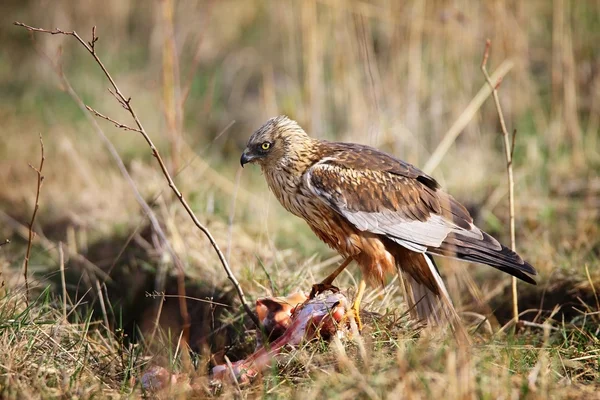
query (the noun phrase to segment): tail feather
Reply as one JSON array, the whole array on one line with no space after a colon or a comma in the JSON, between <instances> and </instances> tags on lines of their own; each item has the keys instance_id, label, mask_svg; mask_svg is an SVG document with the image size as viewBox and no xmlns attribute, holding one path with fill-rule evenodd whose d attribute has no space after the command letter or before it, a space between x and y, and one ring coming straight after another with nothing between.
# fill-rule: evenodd
<instances>
[{"instance_id":1,"label":"tail feather","mask_svg":"<svg viewBox=\"0 0 600 400\"><path fill-rule=\"evenodd\" d=\"M452 303L445 286L433 261L430 256L423 254L423 266L433 279L437 286L437 294L427 286L419 282L408 274L402 271L398 264L398 273L410 311L412 318L419 321L423 321L431 326L444 328L449 326L458 341L462 343L470 343L469 338Z\"/></svg>"},{"instance_id":2,"label":"tail feather","mask_svg":"<svg viewBox=\"0 0 600 400\"><path fill-rule=\"evenodd\" d=\"M461 259L488 265L518 278L535 286L536 282L530 275L537 275L536 271L530 264L525 261L515 252L499 243L496 239L482 231L483 239L478 239L454 233L449 235L439 248L429 248L428 253Z\"/></svg>"}]
</instances>

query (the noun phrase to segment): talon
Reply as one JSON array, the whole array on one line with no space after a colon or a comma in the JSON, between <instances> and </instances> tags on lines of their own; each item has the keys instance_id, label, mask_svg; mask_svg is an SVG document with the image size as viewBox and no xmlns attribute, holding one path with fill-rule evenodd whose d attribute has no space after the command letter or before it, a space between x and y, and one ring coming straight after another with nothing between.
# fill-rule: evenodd
<instances>
[{"instance_id":1,"label":"talon","mask_svg":"<svg viewBox=\"0 0 600 400\"><path fill-rule=\"evenodd\" d=\"M360 316L358 306L359 305L355 304L346 313L344 317L344 320L349 321L350 318L354 318L355 321L357 326L358 331L361 332L363 328L363 325Z\"/></svg>"},{"instance_id":2,"label":"talon","mask_svg":"<svg viewBox=\"0 0 600 400\"><path fill-rule=\"evenodd\" d=\"M350 319L353 318L356 323L356 327L358 330L358 332L362 332L363 325L361 320L358 311L353 308L352 308L346 312L342 321L347 324L350 325Z\"/></svg>"},{"instance_id":3,"label":"talon","mask_svg":"<svg viewBox=\"0 0 600 400\"><path fill-rule=\"evenodd\" d=\"M339 288L330 284L326 283L318 283L313 285L311 291L309 295L309 299L312 299L319 294L324 292L328 290L334 292L332 293L337 293L339 292Z\"/></svg>"}]
</instances>

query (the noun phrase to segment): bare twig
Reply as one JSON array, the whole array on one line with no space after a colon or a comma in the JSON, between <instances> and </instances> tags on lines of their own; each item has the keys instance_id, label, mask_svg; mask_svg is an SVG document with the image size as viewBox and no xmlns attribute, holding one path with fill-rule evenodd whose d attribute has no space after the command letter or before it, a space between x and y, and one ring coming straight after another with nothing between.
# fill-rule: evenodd
<instances>
[{"instance_id":1,"label":"bare twig","mask_svg":"<svg viewBox=\"0 0 600 400\"><path fill-rule=\"evenodd\" d=\"M6 241L0 243L0 247L11 243L12 242L8 239L4 240Z\"/></svg>"},{"instance_id":2,"label":"bare twig","mask_svg":"<svg viewBox=\"0 0 600 400\"><path fill-rule=\"evenodd\" d=\"M169 186L175 194L195 225L208 239L211 245L215 251L229 279L232 283L245 310L258 329L261 325L246 301L244 293L239 283L233 274L226 259L209 230L200 222L175 184L167 168L156 147L144 128L137 114L131 105L131 97L125 97L108 71L96 53L93 45L97 40L95 33L95 27L92 31L92 42L87 43L74 31L65 31L58 29L50 30L32 27L28 25L18 22L14 22L15 25L23 27L30 31L51 34L62 34L74 37L93 57L109 81L112 87L112 92L119 102L131 115L139 132L143 137L149 146L154 156L159 164L161 170L167 181Z\"/></svg>"},{"instance_id":3,"label":"bare twig","mask_svg":"<svg viewBox=\"0 0 600 400\"><path fill-rule=\"evenodd\" d=\"M104 144L113 158L123 176L131 188L137 201L148 217L152 226L164 244L178 272L177 277L177 285L179 296L180 315L182 320L183 336L184 340L188 341L189 337L189 329L191 325L189 314L187 309L185 285L185 273L183 265L167 238L155 214L152 209L142 196L124 164L117 150L104 133L98 123L88 111L87 107L72 87L70 83L64 74L60 64L56 63L41 50L37 48L36 49L49 63L53 67L63 86L84 114L94 129L99 138ZM114 265L106 273L100 270L79 254L71 254L71 256L87 265L91 265L94 273L102 276L104 281L110 280L110 273ZM111 94L115 93L109 90Z\"/></svg>"},{"instance_id":4,"label":"bare twig","mask_svg":"<svg viewBox=\"0 0 600 400\"><path fill-rule=\"evenodd\" d=\"M120 128L125 130L134 131L140 133L142 132L139 129L133 128L127 125L120 123L117 121L109 117L102 114L96 110L89 106L85 105L85 108L97 116L110 122L114 124L116 128Z\"/></svg>"},{"instance_id":5,"label":"bare twig","mask_svg":"<svg viewBox=\"0 0 600 400\"><path fill-rule=\"evenodd\" d=\"M218 302L211 300L190 296L184 296L188 300L195 301L209 304L213 306L219 306L229 308L233 307L232 306L224 303ZM163 292L153 291L155 292L146 292L144 297L155 299L159 298L163 301L167 298L177 298L181 296L177 295L170 295Z\"/></svg>"},{"instance_id":6,"label":"bare twig","mask_svg":"<svg viewBox=\"0 0 600 400\"><path fill-rule=\"evenodd\" d=\"M516 252L515 225L514 196L514 183L512 163L512 157L514 150L514 145L516 133L516 128L513 132L512 139L512 145L504 118L497 90L502 81L500 78L494 83L488 73L486 68L489 55L489 51L491 46L491 41L487 39L481 67L481 69L488 84L492 90L492 94L500 122L504 144L505 154L507 165L508 188L509 194L509 213L510 227L511 249ZM517 279L512 277L513 316L516 323L519 319L517 287Z\"/></svg>"},{"instance_id":7,"label":"bare twig","mask_svg":"<svg viewBox=\"0 0 600 400\"><path fill-rule=\"evenodd\" d=\"M44 177L42 174L43 167L45 159L44 150L44 146L41 134L40 135L41 157L39 168L36 168L30 164L29 165L37 174L37 185L35 203L31 219L29 225L28 243L24 263L24 269L23 271L25 282L26 295L25 300L28 307L29 292L28 270L30 255L33 239L35 235L33 231L33 226L39 207L39 197Z\"/></svg>"}]
</instances>

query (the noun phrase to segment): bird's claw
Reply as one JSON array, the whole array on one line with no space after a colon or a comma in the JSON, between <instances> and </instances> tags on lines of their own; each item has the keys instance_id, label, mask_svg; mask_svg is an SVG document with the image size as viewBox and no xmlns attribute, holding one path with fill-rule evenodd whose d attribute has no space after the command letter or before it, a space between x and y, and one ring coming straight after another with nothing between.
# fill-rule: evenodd
<instances>
[{"instance_id":1,"label":"bird's claw","mask_svg":"<svg viewBox=\"0 0 600 400\"><path fill-rule=\"evenodd\" d=\"M356 323L357 328L360 333L363 329L363 325L360 317L358 304L353 304L353 305L346 313L343 320L349 322L353 318Z\"/></svg>"},{"instance_id":2,"label":"bird's claw","mask_svg":"<svg viewBox=\"0 0 600 400\"><path fill-rule=\"evenodd\" d=\"M312 299L319 294L329 290L330 291L334 293L338 293L340 290L336 286L326 283L317 283L312 286L312 287L311 291L309 295L309 299Z\"/></svg>"}]
</instances>

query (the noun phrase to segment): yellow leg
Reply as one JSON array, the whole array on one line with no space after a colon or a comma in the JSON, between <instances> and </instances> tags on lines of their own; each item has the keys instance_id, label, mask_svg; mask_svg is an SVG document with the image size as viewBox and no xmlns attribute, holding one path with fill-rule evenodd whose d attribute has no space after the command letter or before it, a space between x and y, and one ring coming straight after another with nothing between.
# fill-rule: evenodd
<instances>
[{"instance_id":1,"label":"yellow leg","mask_svg":"<svg viewBox=\"0 0 600 400\"><path fill-rule=\"evenodd\" d=\"M313 285L311 292L309 297L312 298L318 294L323 292L326 290L333 290L337 292L339 290L331 284L337 277L350 263L353 260L352 257L347 257L342 263L342 264L320 283Z\"/></svg>"},{"instance_id":2,"label":"yellow leg","mask_svg":"<svg viewBox=\"0 0 600 400\"><path fill-rule=\"evenodd\" d=\"M363 279L361 279L357 293L351 309L348 313L352 313L356 321L359 332L362 330L362 324L359 313L360 309L360 305L366 289L366 281Z\"/></svg>"},{"instance_id":3,"label":"yellow leg","mask_svg":"<svg viewBox=\"0 0 600 400\"><path fill-rule=\"evenodd\" d=\"M333 282L342 271L349 265L352 260L352 257L347 257L339 267L335 270L326 278L321 282L321 285L331 285Z\"/></svg>"}]
</instances>

